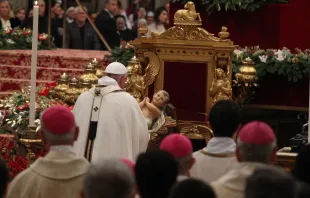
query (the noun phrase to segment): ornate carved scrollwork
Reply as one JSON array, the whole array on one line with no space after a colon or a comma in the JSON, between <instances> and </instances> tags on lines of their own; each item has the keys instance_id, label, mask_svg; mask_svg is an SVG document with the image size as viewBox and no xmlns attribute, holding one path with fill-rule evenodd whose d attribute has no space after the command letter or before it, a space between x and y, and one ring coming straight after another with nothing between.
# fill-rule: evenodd
<instances>
[{"instance_id":1,"label":"ornate carved scrollwork","mask_svg":"<svg viewBox=\"0 0 310 198\"><path fill-rule=\"evenodd\" d=\"M149 62L146 68L144 78L144 82L145 86L147 86L151 85L154 81L160 70L160 61L157 55L153 52L146 52L145 51L144 56L149 58Z\"/></svg>"},{"instance_id":2,"label":"ornate carved scrollwork","mask_svg":"<svg viewBox=\"0 0 310 198\"><path fill-rule=\"evenodd\" d=\"M164 39L184 40L201 41L212 41L219 42L220 40L220 38L214 36L214 34L209 33L209 32L202 28L198 27L194 25L186 25L188 26L183 25L179 25L171 28L166 31L158 36L157 37L157 38Z\"/></svg>"}]
</instances>

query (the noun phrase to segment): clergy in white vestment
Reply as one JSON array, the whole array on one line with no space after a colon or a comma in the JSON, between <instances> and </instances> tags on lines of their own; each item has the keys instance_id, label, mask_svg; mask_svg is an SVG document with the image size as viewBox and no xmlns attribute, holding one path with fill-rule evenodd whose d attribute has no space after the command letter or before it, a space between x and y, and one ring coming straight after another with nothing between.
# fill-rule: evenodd
<instances>
[{"instance_id":1,"label":"clergy in white vestment","mask_svg":"<svg viewBox=\"0 0 310 198\"><path fill-rule=\"evenodd\" d=\"M180 181L187 179L189 176L189 172L195 162L195 160L192 155L193 149L192 143L191 142L188 138L183 135L179 134L170 134L163 139L160 145L160 150L163 150L168 152L174 156L178 163L179 167L179 171L177 180Z\"/></svg>"},{"instance_id":2,"label":"clergy in white vestment","mask_svg":"<svg viewBox=\"0 0 310 198\"><path fill-rule=\"evenodd\" d=\"M245 125L240 131L238 137L236 154L237 158L240 163L239 167L231 170L217 180L211 183L211 187L212 186L218 198L245 198L245 192L247 179L256 169L267 166L265 164L274 164L276 160L276 151L277 153L276 138L274 132L268 124L258 121L254 121Z\"/></svg>"},{"instance_id":3,"label":"clergy in white vestment","mask_svg":"<svg viewBox=\"0 0 310 198\"><path fill-rule=\"evenodd\" d=\"M146 151L149 138L147 124L140 108L136 100L128 93L123 90L126 80L127 69L124 65L118 62L113 62L106 67L105 76L101 79L99 79L99 85L81 94L78 98L73 110L77 123L80 128L80 135L77 141L74 145L74 151L79 156L83 156L90 161L95 161L103 157L111 157L126 158L131 160L135 160L139 153Z\"/></svg>"},{"instance_id":4,"label":"clergy in white vestment","mask_svg":"<svg viewBox=\"0 0 310 198\"><path fill-rule=\"evenodd\" d=\"M73 151L72 147L79 134L79 130L76 125L74 116L68 108L61 106L54 106L44 111L40 119L41 127L40 132L43 145L49 151L46 156L38 159L25 170L16 176L10 184L8 189L7 198L74 198L79 197L82 188L84 176L89 168L89 163L85 158L76 156Z\"/></svg>"},{"instance_id":5,"label":"clergy in white vestment","mask_svg":"<svg viewBox=\"0 0 310 198\"><path fill-rule=\"evenodd\" d=\"M221 100L214 105L211 110L209 114L209 121L215 137L212 138L208 143L206 147L201 150L194 153L194 158L196 159L196 163L194 165L191 170L191 176L202 180L206 182L210 182L216 180L232 169L238 166L240 164L237 160L235 152L236 150L236 143L232 138L234 134L239 127L240 123L240 109L237 104L232 101L228 100Z\"/></svg>"}]
</instances>

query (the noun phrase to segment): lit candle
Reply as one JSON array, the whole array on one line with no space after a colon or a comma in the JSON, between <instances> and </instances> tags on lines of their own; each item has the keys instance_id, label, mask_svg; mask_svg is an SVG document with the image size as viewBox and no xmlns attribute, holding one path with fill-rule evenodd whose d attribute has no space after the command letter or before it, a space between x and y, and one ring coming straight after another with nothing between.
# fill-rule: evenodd
<instances>
[{"instance_id":1,"label":"lit candle","mask_svg":"<svg viewBox=\"0 0 310 198\"><path fill-rule=\"evenodd\" d=\"M37 63L37 56L38 36L38 26L39 12L39 8L38 3L39 2L35 1L33 9L33 21L32 40L32 47L31 66L31 85L30 102L29 126L34 126L36 110L35 111L36 95L36 83Z\"/></svg>"}]
</instances>

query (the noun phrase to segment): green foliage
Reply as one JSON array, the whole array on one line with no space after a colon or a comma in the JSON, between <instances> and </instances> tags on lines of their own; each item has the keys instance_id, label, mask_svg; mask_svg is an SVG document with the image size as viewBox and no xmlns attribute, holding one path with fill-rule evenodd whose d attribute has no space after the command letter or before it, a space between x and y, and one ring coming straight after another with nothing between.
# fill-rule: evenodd
<instances>
[{"instance_id":1,"label":"green foliage","mask_svg":"<svg viewBox=\"0 0 310 198\"><path fill-rule=\"evenodd\" d=\"M256 10L260 8L263 4L268 3L288 3L288 0L200 0L201 5L204 7L207 13L211 14L217 11L225 10L226 11L231 10L235 11L239 10L243 10L251 12ZM172 0L172 2L179 2L184 4L192 0Z\"/></svg>"},{"instance_id":2,"label":"green foliage","mask_svg":"<svg viewBox=\"0 0 310 198\"><path fill-rule=\"evenodd\" d=\"M310 50L301 51L300 49L295 49L295 52L293 54L288 48L283 48L282 50L266 49L260 49L257 47L253 47L249 48L247 47L234 50L234 57L232 63L232 67L233 73L238 73L240 68L242 64L242 60L244 60L249 57L256 64L257 77L260 78L268 74L277 75L287 77L288 81L296 82L301 79L309 77L310 69ZM134 47L127 43L123 43L119 48L112 49L112 54L105 57L110 62L118 61L125 65L134 57Z\"/></svg>"},{"instance_id":3,"label":"green foliage","mask_svg":"<svg viewBox=\"0 0 310 198\"><path fill-rule=\"evenodd\" d=\"M13 30L7 31L6 31L2 29L0 31L0 49L8 50L15 49L32 49L32 33L31 29L21 29L18 27ZM46 34L40 34L38 40L39 38L38 45L38 49L50 49L48 45L48 35ZM55 46L53 42L51 48L55 48ZM52 41L54 40L52 37Z\"/></svg>"},{"instance_id":4,"label":"green foliage","mask_svg":"<svg viewBox=\"0 0 310 198\"><path fill-rule=\"evenodd\" d=\"M276 50L268 49L264 50L257 48L249 48L239 49L234 51L233 68L233 72L237 73L242 64L242 60L247 58L251 58L254 63L255 61L256 69L256 75L260 78L268 74L284 76L288 78L288 81L296 82L301 79L309 77L310 67L310 50L301 51L300 49L295 49L296 53L292 53L289 49L285 48L281 50Z\"/></svg>"},{"instance_id":5,"label":"green foliage","mask_svg":"<svg viewBox=\"0 0 310 198\"><path fill-rule=\"evenodd\" d=\"M111 55L106 55L106 57L104 58L108 59L108 62L114 62L116 61L121 63L127 66L129 60L130 61L134 56L134 50L133 46L132 46L128 43L122 43L120 47L114 48L111 53Z\"/></svg>"}]
</instances>

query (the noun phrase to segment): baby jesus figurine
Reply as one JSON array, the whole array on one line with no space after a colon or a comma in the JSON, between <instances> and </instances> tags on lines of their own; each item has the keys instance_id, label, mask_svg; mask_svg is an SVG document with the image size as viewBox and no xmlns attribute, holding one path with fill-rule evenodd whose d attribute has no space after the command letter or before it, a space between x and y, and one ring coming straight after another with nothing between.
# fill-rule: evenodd
<instances>
[{"instance_id":1,"label":"baby jesus figurine","mask_svg":"<svg viewBox=\"0 0 310 198\"><path fill-rule=\"evenodd\" d=\"M139 105L145 118L147 122L148 126L149 129L153 129L152 128L153 121L161 117L164 107L166 106L169 101L170 97L167 91L161 90L154 94L153 97L152 101L150 103L150 100L147 96L141 103L140 101Z\"/></svg>"}]
</instances>

